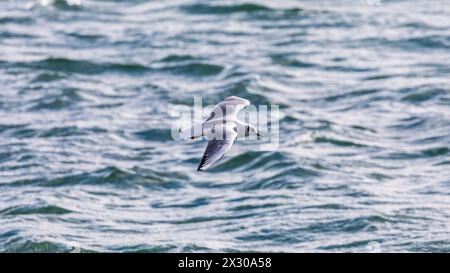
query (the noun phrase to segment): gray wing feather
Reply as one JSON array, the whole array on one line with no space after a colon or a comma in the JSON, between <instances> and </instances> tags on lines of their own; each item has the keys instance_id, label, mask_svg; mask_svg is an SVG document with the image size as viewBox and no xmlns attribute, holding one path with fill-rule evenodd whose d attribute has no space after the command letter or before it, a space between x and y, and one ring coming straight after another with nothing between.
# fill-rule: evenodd
<instances>
[{"instance_id":1,"label":"gray wing feather","mask_svg":"<svg viewBox=\"0 0 450 273\"><path fill-rule=\"evenodd\" d=\"M251 103L247 100L236 96L230 96L223 101L218 104L211 110L210 116L204 121L207 122L214 119L221 119L224 117L229 115L236 116L239 111L250 104Z\"/></svg>"},{"instance_id":2,"label":"gray wing feather","mask_svg":"<svg viewBox=\"0 0 450 273\"><path fill-rule=\"evenodd\" d=\"M201 161L198 167L197 171L203 171L207 169L212 166L223 157L226 152L230 149L233 143L237 136L236 132L231 138L222 140L218 140L214 139L209 141Z\"/></svg>"}]
</instances>

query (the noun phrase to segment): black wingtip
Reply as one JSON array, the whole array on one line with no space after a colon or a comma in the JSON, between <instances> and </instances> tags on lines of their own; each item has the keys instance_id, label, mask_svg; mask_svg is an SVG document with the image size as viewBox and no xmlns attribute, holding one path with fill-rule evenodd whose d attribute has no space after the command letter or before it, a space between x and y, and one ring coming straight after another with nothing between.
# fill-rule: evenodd
<instances>
[{"instance_id":1,"label":"black wingtip","mask_svg":"<svg viewBox=\"0 0 450 273\"><path fill-rule=\"evenodd\" d=\"M204 168L203 163L204 165L204 161L203 158L197 169L197 171L204 171L203 166Z\"/></svg>"},{"instance_id":2,"label":"black wingtip","mask_svg":"<svg viewBox=\"0 0 450 273\"><path fill-rule=\"evenodd\" d=\"M204 155L201 160L197 169L197 171L204 171L204 169L201 169L205 166L204 165L206 158L206 156Z\"/></svg>"}]
</instances>

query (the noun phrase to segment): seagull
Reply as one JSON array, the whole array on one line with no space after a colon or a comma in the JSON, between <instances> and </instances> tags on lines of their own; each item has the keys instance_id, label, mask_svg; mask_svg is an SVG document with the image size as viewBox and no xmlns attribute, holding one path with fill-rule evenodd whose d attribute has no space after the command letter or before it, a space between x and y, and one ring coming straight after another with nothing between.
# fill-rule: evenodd
<instances>
[{"instance_id":1,"label":"seagull","mask_svg":"<svg viewBox=\"0 0 450 273\"><path fill-rule=\"evenodd\" d=\"M196 139L204 136L208 139L208 143L206 149L198 167L196 171L204 171L212 166L221 159L224 155L231 147L235 139L239 137L247 137L255 134L259 140L262 136L256 128L257 127L241 121L237 119L238 112L251 103L247 100L236 96L231 96L214 106L209 116L204 122L195 124L187 130L182 133L186 136L187 132L189 139Z\"/></svg>"}]
</instances>

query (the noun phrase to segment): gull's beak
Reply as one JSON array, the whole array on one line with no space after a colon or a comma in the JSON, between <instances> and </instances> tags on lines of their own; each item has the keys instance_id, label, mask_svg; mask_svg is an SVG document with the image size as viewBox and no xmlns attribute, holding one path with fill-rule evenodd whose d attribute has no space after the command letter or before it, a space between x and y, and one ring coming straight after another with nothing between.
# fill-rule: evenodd
<instances>
[{"instance_id":1,"label":"gull's beak","mask_svg":"<svg viewBox=\"0 0 450 273\"><path fill-rule=\"evenodd\" d=\"M262 140L264 136L264 135L259 132L257 132L256 136L257 134L257 139L260 140Z\"/></svg>"}]
</instances>

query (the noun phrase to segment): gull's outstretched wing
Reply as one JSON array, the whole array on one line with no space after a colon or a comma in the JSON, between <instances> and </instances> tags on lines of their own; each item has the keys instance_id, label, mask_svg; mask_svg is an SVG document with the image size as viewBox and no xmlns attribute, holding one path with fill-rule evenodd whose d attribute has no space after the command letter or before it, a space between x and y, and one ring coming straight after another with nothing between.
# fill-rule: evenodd
<instances>
[{"instance_id":1,"label":"gull's outstretched wing","mask_svg":"<svg viewBox=\"0 0 450 273\"><path fill-rule=\"evenodd\" d=\"M203 171L214 165L218 161L222 158L225 153L230 149L233 143L237 136L237 133L230 126L226 126L226 137L223 139L213 139L209 140L205 151L201 161L198 167L197 171Z\"/></svg>"},{"instance_id":2,"label":"gull's outstretched wing","mask_svg":"<svg viewBox=\"0 0 450 273\"><path fill-rule=\"evenodd\" d=\"M223 101L218 104L211 110L211 114L210 115L205 121L206 122L213 120L221 120L227 117L230 117L234 119L236 118L238 112L242 109L250 104L251 103L247 100L236 96L232 96L228 97Z\"/></svg>"}]
</instances>

